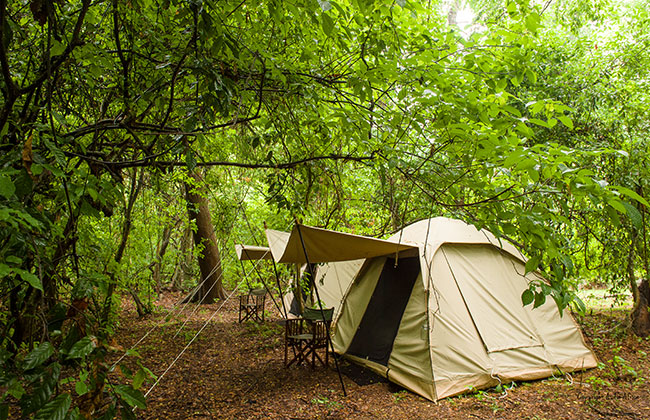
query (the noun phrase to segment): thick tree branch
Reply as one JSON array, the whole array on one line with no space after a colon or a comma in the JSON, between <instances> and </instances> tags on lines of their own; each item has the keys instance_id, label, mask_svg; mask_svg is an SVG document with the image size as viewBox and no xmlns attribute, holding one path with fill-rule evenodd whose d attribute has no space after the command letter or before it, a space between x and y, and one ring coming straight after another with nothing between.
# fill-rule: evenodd
<instances>
[{"instance_id":1,"label":"thick tree branch","mask_svg":"<svg viewBox=\"0 0 650 420\"><path fill-rule=\"evenodd\" d=\"M370 155L362 156L334 154L315 156L285 162L273 163L253 163L226 161L217 161L197 162L197 166L204 167L215 167L219 166L228 167L236 167L254 169L289 169L312 162L331 160L329 161L361 162L370 161L376 158L377 152L373 151ZM66 152L66 155L80 158L92 164L104 165L115 169L119 169L139 167L157 167L161 168L184 167L188 164L183 161L156 161L151 156L136 160L126 161L109 161L95 158L91 156L70 152Z\"/></svg>"}]
</instances>

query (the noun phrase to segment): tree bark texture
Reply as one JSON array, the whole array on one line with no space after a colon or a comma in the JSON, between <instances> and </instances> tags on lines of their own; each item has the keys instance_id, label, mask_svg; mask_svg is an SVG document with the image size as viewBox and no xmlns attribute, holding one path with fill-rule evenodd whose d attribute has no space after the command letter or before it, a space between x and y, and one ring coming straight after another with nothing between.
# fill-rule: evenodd
<instances>
[{"instance_id":1,"label":"tree bark texture","mask_svg":"<svg viewBox=\"0 0 650 420\"><path fill-rule=\"evenodd\" d=\"M209 210L208 201L205 195L202 176L196 172L191 172L190 177L194 180L193 185L185 184L189 220L196 223L196 229L193 233L195 246L200 248L198 262L201 273L200 283L201 287L192 300L207 304L212 303L216 299L225 297L221 281L222 273L220 256Z\"/></svg>"},{"instance_id":2,"label":"tree bark texture","mask_svg":"<svg viewBox=\"0 0 650 420\"><path fill-rule=\"evenodd\" d=\"M647 279L643 279L639 286L635 297L634 306L630 316L631 316L631 326L632 330L637 336L646 337L650 334L650 314L649 310L650 296L650 285Z\"/></svg>"},{"instance_id":3,"label":"tree bark texture","mask_svg":"<svg viewBox=\"0 0 650 420\"><path fill-rule=\"evenodd\" d=\"M180 242L179 249L179 254L177 257L177 261L171 282L172 284L172 290L179 291L183 289L183 286L191 274L192 268L192 254L190 250L190 245L192 240L192 232L191 225L188 223L184 229Z\"/></svg>"},{"instance_id":4,"label":"tree bark texture","mask_svg":"<svg viewBox=\"0 0 650 420\"><path fill-rule=\"evenodd\" d=\"M152 272L153 281L156 286L156 292L159 293L162 288L162 280L161 276L162 264L163 259L166 253L167 248L170 242L172 231L176 227L178 223L173 223L171 222L165 226L161 235L161 238L158 244L156 254L156 258L153 263Z\"/></svg>"}]
</instances>

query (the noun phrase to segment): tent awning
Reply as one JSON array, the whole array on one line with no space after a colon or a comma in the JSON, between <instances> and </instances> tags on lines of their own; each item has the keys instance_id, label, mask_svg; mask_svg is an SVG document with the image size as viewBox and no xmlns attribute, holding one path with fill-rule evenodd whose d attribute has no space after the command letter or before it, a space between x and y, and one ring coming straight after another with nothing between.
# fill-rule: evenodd
<instances>
[{"instance_id":1,"label":"tent awning","mask_svg":"<svg viewBox=\"0 0 650 420\"><path fill-rule=\"evenodd\" d=\"M281 263L306 263L305 251L310 262L317 263L354 260L392 254L400 251L417 248L416 246L396 242L340 232L302 225L295 225L290 233L267 229L266 234L275 261ZM300 233L305 244L305 250L303 248Z\"/></svg>"},{"instance_id":2,"label":"tent awning","mask_svg":"<svg viewBox=\"0 0 650 420\"><path fill-rule=\"evenodd\" d=\"M273 257L271 253L271 249L269 247L265 247L249 245L236 244L235 249L239 260L263 260L261 259L271 260Z\"/></svg>"}]
</instances>

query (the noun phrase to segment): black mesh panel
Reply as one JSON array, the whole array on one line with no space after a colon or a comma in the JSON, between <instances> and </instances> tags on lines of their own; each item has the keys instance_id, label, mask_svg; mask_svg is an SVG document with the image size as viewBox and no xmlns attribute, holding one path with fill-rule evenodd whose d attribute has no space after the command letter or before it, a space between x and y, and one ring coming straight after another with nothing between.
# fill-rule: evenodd
<instances>
[{"instance_id":1,"label":"black mesh panel","mask_svg":"<svg viewBox=\"0 0 650 420\"><path fill-rule=\"evenodd\" d=\"M387 366L401 319L416 280L420 271L420 264L418 256L408 258L398 258L398 267L395 267L395 259L388 258L381 272L378 282L354 337L347 351L348 354L370 360Z\"/></svg>"}]
</instances>

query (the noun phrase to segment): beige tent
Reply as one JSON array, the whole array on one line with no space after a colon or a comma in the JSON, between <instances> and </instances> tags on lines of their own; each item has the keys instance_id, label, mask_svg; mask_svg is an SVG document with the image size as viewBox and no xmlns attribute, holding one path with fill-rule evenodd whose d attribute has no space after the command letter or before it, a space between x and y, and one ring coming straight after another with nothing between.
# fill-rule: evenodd
<instances>
[{"instance_id":1,"label":"beige tent","mask_svg":"<svg viewBox=\"0 0 650 420\"><path fill-rule=\"evenodd\" d=\"M436 400L474 389L489 387L515 380L529 380L547 377L556 372L567 372L596 366L597 360L585 344L581 333L568 311L561 316L552 298L536 309L522 304L521 295L535 277L533 273L525 274L525 258L517 249L486 231L477 229L461 221L444 218L435 218L410 225L384 242L392 244L387 250L359 259L359 249L373 248L374 239L355 236L355 247L350 247L345 234L322 236L329 241L312 249L326 262L327 249L332 249L337 262L324 265L316 276L316 283L325 304L336 308L332 330L332 341L336 352L431 400ZM296 240L295 231L285 236L284 244ZM311 230L311 242L318 243L318 231ZM350 261L344 261L344 251L350 249ZM274 257L286 254L272 248ZM311 246L306 244L307 257L312 251ZM310 228L299 226L302 234Z\"/></svg>"}]
</instances>

